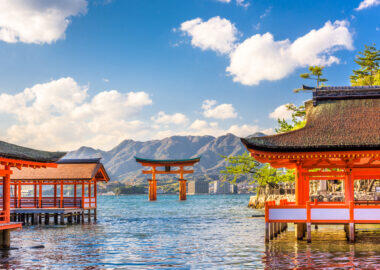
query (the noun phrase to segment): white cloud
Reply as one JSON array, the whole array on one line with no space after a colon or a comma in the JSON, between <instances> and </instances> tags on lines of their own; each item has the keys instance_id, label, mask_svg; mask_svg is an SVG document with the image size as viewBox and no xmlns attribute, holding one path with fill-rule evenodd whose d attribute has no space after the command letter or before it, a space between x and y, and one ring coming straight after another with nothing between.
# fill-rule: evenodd
<instances>
[{"instance_id":1,"label":"white cloud","mask_svg":"<svg viewBox=\"0 0 380 270\"><path fill-rule=\"evenodd\" d=\"M339 59L331 54L339 49L353 49L353 43L351 34L348 29L346 21L337 21L333 23L327 21L324 26L317 30L312 30L305 35L296 39L293 43L289 40L275 41L272 33L267 33L263 35L257 34L247 39L236 47L230 56L230 64L227 68L227 72L232 76L235 82L239 82L245 85L257 85L263 80L268 80L270 81L282 79L292 73L297 67L305 67L311 65L320 65L327 66L335 63L339 63Z\"/></svg>"},{"instance_id":2,"label":"white cloud","mask_svg":"<svg viewBox=\"0 0 380 270\"><path fill-rule=\"evenodd\" d=\"M101 92L90 98L87 94L88 87L79 85L74 79L68 77L41 84L37 84L14 95L0 94L0 114L7 114L14 117L13 123L6 129L5 134L0 134L9 142L43 149L60 150L70 150L85 145L107 148L113 146L123 138L137 138L148 134L149 129L145 128L142 121L130 119L146 106L152 104L152 100L146 92L135 92L121 93L115 90Z\"/></svg>"},{"instance_id":3,"label":"white cloud","mask_svg":"<svg viewBox=\"0 0 380 270\"><path fill-rule=\"evenodd\" d=\"M235 26L231 22L226 19L222 19L218 16L212 18L205 22L198 18L184 22L181 25L180 30L184 33L191 37L191 43L194 47L198 47L204 50L210 49L218 52L224 54L230 53L232 50L239 34Z\"/></svg>"},{"instance_id":4,"label":"white cloud","mask_svg":"<svg viewBox=\"0 0 380 270\"><path fill-rule=\"evenodd\" d=\"M287 120L291 120L292 118L292 111L288 110L287 105L290 105L288 104L284 104L279 106L278 106L274 111L269 114L269 117L275 119L279 119L283 120L283 119Z\"/></svg>"},{"instance_id":5,"label":"white cloud","mask_svg":"<svg viewBox=\"0 0 380 270\"><path fill-rule=\"evenodd\" d=\"M223 119L237 118L237 114L232 104L221 104L217 106L214 106L218 103L214 100L205 100L202 105L203 113L204 116L208 118Z\"/></svg>"},{"instance_id":6,"label":"white cloud","mask_svg":"<svg viewBox=\"0 0 380 270\"><path fill-rule=\"evenodd\" d=\"M109 81L109 79L105 78L103 78L102 81L106 83L110 82Z\"/></svg>"},{"instance_id":7,"label":"white cloud","mask_svg":"<svg viewBox=\"0 0 380 270\"><path fill-rule=\"evenodd\" d=\"M260 19L262 19L268 16L272 9L272 7L268 7L264 12L261 16L260 14Z\"/></svg>"},{"instance_id":8,"label":"white cloud","mask_svg":"<svg viewBox=\"0 0 380 270\"><path fill-rule=\"evenodd\" d=\"M359 11L360 10L366 9L374 6L380 5L380 0L363 0L355 10Z\"/></svg>"},{"instance_id":9,"label":"white cloud","mask_svg":"<svg viewBox=\"0 0 380 270\"><path fill-rule=\"evenodd\" d=\"M183 114L181 113L177 113L170 115L162 111L160 111L157 116L151 117L151 120L158 124L171 124L182 125L187 123L188 122L188 118Z\"/></svg>"},{"instance_id":10,"label":"white cloud","mask_svg":"<svg viewBox=\"0 0 380 270\"><path fill-rule=\"evenodd\" d=\"M294 72L295 68L305 67L311 65L319 65L328 66L335 63L339 63L339 59L333 55L337 50L346 49L353 50L353 42L352 35L349 30L347 21L326 22L320 29L314 29L292 42L288 39L276 41L271 33L259 34L254 35L239 44L237 42L238 31L229 20L214 17L204 23L200 18L185 22L181 26L181 30L192 37L192 45L200 48L204 50L210 49L220 53L228 54L230 59L230 64L225 70L232 76L234 81L246 85L256 85L265 80L272 81L282 79Z\"/></svg>"},{"instance_id":11,"label":"white cloud","mask_svg":"<svg viewBox=\"0 0 380 270\"><path fill-rule=\"evenodd\" d=\"M86 0L48 0L2 0L0 3L0 40L10 43L14 43L18 42L42 44L55 42L56 40L65 38L65 32L70 22L70 17L86 13L87 9L87 4Z\"/></svg>"},{"instance_id":12,"label":"white cloud","mask_svg":"<svg viewBox=\"0 0 380 270\"><path fill-rule=\"evenodd\" d=\"M244 0L236 0L236 4L245 8L247 8L250 4ZM216 0L216 1L224 3L230 3L233 1L229 0Z\"/></svg>"}]
</instances>

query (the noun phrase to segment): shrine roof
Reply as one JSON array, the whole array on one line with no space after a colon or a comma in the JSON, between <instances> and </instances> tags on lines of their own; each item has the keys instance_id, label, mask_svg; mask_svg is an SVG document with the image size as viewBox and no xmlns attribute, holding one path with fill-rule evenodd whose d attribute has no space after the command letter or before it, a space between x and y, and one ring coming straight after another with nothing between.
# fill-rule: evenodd
<instances>
[{"instance_id":1,"label":"shrine roof","mask_svg":"<svg viewBox=\"0 0 380 270\"><path fill-rule=\"evenodd\" d=\"M267 136L243 138L241 139L248 149L275 152L300 152L323 151L340 151L363 150L380 150L380 86L373 86L369 87L324 87L313 90L313 100L305 103L306 109L306 124L303 128L285 133Z\"/></svg>"},{"instance_id":2,"label":"shrine roof","mask_svg":"<svg viewBox=\"0 0 380 270\"><path fill-rule=\"evenodd\" d=\"M109 177L103 165L100 161L100 159L84 159L82 163L80 159L71 160L67 159L61 161L57 163L57 168L47 168L42 170L38 170L31 168L24 168L21 170L14 170L11 176L11 180L90 180L95 177L101 181L109 181Z\"/></svg>"},{"instance_id":3,"label":"shrine roof","mask_svg":"<svg viewBox=\"0 0 380 270\"><path fill-rule=\"evenodd\" d=\"M57 161L61 158L67 153L63 152L53 152L37 150L12 144L0 140L0 157L11 159L31 161L36 162L49 163L53 163Z\"/></svg>"}]
</instances>

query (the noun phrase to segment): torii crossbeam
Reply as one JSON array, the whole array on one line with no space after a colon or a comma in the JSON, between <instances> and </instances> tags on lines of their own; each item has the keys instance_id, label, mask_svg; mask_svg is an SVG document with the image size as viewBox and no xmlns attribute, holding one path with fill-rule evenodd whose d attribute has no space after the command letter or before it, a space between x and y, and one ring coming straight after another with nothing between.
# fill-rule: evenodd
<instances>
[{"instance_id":1,"label":"torii crossbeam","mask_svg":"<svg viewBox=\"0 0 380 270\"><path fill-rule=\"evenodd\" d=\"M153 178L148 179L149 183L149 200L153 201L157 200L157 185L156 174L179 174L179 200L186 200L186 180L183 178L185 174L190 174L194 172L194 170L189 170L184 168L187 167L194 166L195 163L199 162L200 157L193 158L189 159L173 160L161 160L147 159L135 157L136 161L137 162L146 167L151 167L151 170L142 170L142 174L151 174ZM157 167L164 167L164 170L157 170ZM179 168L174 170L173 171L173 167Z\"/></svg>"}]
</instances>

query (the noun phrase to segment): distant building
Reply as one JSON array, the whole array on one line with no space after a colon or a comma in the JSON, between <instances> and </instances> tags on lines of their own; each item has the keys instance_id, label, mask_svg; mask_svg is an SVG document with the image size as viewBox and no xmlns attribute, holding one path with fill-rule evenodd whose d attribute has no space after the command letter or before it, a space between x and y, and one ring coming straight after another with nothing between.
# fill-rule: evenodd
<instances>
[{"instance_id":1,"label":"distant building","mask_svg":"<svg viewBox=\"0 0 380 270\"><path fill-rule=\"evenodd\" d=\"M210 193L219 194L226 194L237 193L237 189L236 185L233 185L228 182L224 181L214 181L212 184L212 191L210 191Z\"/></svg>"},{"instance_id":2,"label":"distant building","mask_svg":"<svg viewBox=\"0 0 380 270\"><path fill-rule=\"evenodd\" d=\"M238 186L236 185L230 184L230 193L235 194L239 193L238 192Z\"/></svg>"},{"instance_id":3,"label":"distant building","mask_svg":"<svg viewBox=\"0 0 380 270\"><path fill-rule=\"evenodd\" d=\"M204 181L189 181L188 184L187 190L187 194L191 195L198 194L205 194L209 193L209 183Z\"/></svg>"}]
</instances>

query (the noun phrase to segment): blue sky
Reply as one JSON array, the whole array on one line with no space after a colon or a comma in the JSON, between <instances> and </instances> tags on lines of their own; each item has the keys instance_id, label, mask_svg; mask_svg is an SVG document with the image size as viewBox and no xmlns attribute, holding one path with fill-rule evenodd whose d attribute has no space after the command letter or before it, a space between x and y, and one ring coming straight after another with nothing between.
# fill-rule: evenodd
<instances>
[{"instance_id":1,"label":"blue sky","mask_svg":"<svg viewBox=\"0 0 380 270\"><path fill-rule=\"evenodd\" d=\"M309 98L311 94L295 94L291 91L302 84L299 74L305 72L308 64L326 65L325 72L329 85L349 85L349 77L356 66L352 59L366 44L379 43L380 29L379 17L380 11L379 0L351 1L323 1L195 0L112 0L64 0L16 0L1 2L0 11L0 139L27 146L53 150L71 150L83 145L105 149L109 149L125 139L145 140L162 138L173 135L220 135L230 132L242 137L258 131L272 132L276 126L276 118L289 116L282 105L289 103L300 104Z\"/></svg>"}]
</instances>

